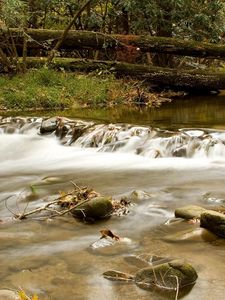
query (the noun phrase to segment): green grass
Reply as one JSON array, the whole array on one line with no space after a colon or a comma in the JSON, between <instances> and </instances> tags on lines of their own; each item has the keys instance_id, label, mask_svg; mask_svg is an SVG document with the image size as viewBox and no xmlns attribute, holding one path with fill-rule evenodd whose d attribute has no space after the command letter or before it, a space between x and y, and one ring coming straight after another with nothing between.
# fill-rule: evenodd
<instances>
[{"instance_id":1,"label":"green grass","mask_svg":"<svg viewBox=\"0 0 225 300\"><path fill-rule=\"evenodd\" d=\"M125 83L121 80L117 80L111 75L106 76L88 75L60 72L44 68L36 70L30 70L25 74L17 75L11 78L4 76L0 76L0 109L37 109L41 108L46 109L62 109L80 106L96 107L113 106L124 101L128 92L131 88L130 84Z\"/></svg>"}]
</instances>

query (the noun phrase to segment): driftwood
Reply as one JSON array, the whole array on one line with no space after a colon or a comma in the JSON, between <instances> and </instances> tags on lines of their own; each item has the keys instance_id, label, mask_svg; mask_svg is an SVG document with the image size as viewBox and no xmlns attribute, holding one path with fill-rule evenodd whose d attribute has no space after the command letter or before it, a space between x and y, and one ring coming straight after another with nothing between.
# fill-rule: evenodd
<instances>
[{"instance_id":1,"label":"driftwood","mask_svg":"<svg viewBox=\"0 0 225 300\"><path fill-rule=\"evenodd\" d=\"M223 45L213 44L200 42L188 41L173 38L145 36L125 35L109 35L97 32L83 31L78 31L70 30L66 35L61 44L60 41L60 47L66 50L89 48L97 50L112 49L116 49L131 46L138 48L143 52L160 53L165 53L175 55L198 57L204 57L221 59L225 59L225 46ZM28 50L35 49L40 49L51 50L57 43L63 35L63 30L28 29L26 33L28 37ZM10 29L9 31L15 42L17 49L21 51L23 46L23 37L24 33L19 29ZM1 48L6 47L5 42L5 37L9 34L7 30L2 29L0 32L0 44Z\"/></svg>"},{"instance_id":2,"label":"driftwood","mask_svg":"<svg viewBox=\"0 0 225 300\"><path fill-rule=\"evenodd\" d=\"M120 62L104 61L83 60L77 59L55 58L51 66L56 69L63 69L67 71L78 72L76 71L87 72L109 72L114 74L119 77L129 77L142 80L147 84L154 87L158 86L161 88L165 87L172 88L179 90L196 91L215 91L225 89L225 73L215 73L203 71L177 70L173 69L156 67L144 65L124 63ZM27 64L29 68L43 66L46 62L46 58L27 58Z\"/></svg>"}]
</instances>

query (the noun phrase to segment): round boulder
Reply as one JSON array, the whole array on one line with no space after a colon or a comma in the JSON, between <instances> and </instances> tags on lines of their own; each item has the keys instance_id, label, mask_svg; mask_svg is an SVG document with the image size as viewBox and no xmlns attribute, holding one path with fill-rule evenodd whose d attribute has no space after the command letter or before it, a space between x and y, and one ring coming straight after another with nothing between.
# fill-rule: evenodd
<instances>
[{"instance_id":1,"label":"round boulder","mask_svg":"<svg viewBox=\"0 0 225 300\"><path fill-rule=\"evenodd\" d=\"M111 198L107 197L96 197L78 205L73 211L72 209L72 215L77 218L82 219L89 219L96 220L106 218L110 216L113 211L113 206L111 200Z\"/></svg>"},{"instance_id":2,"label":"round boulder","mask_svg":"<svg viewBox=\"0 0 225 300\"><path fill-rule=\"evenodd\" d=\"M182 288L189 285L193 285L197 280L198 276L194 268L189 264L184 262L178 261L173 261L153 267L149 267L139 270L135 275L135 282L140 288L149 289L159 288L160 289L171 290L171 291Z\"/></svg>"}]
</instances>

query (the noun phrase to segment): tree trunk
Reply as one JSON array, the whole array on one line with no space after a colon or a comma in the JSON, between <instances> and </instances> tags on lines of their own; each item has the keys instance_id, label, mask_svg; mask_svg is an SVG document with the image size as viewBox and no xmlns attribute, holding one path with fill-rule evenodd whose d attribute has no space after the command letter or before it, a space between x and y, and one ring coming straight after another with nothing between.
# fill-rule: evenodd
<instances>
[{"instance_id":1,"label":"tree trunk","mask_svg":"<svg viewBox=\"0 0 225 300\"><path fill-rule=\"evenodd\" d=\"M100 61L59 58L55 58L52 67L58 69L64 68L67 71L77 72L75 71L90 72L98 70L109 71L119 77L127 76L142 80L151 87L158 87L162 89L166 88L170 88L178 90L195 91L215 91L225 89L225 73L216 73L201 71L183 71L166 68L154 67L117 62ZM27 65L30 67L39 67L45 64L46 59L40 58L27 58Z\"/></svg>"},{"instance_id":2,"label":"tree trunk","mask_svg":"<svg viewBox=\"0 0 225 300\"><path fill-rule=\"evenodd\" d=\"M163 0L165 1L159 1L159 3L158 3L161 13L161 17L158 23L156 34L159 37L165 37L172 38L172 31L173 33L172 26L172 14L173 6L171 2L171 0L167 1ZM160 53L154 56L153 63L156 65L162 67L169 67L173 66L173 56L169 55L165 53Z\"/></svg>"},{"instance_id":3,"label":"tree trunk","mask_svg":"<svg viewBox=\"0 0 225 300\"><path fill-rule=\"evenodd\" d=\"M86 48L99 49L116 49L121 46L123 47L129 45L139 48L142 52L159 53L163 53L186 56L215 58L220 59L225 59L225 46L216 44L205 43L190 41L186 41L173 38L127 35L109 35L101 33L88 31L74 31L70 30L67 34L62 43L61 48L67 50ZM28 28L27 33L32 39L28 42L28 49L43 49L50 50L62 36L63 31L59 30L47 30L41 29L37 30ZM23 37L19 29L10 29L11 34L14 38L15 43L18 49L21 50L23 46ZM3 29L0 33L0 44L1 48L4 48L5 42L5 36L8 32Z\"/></svg>"}]
</instances>

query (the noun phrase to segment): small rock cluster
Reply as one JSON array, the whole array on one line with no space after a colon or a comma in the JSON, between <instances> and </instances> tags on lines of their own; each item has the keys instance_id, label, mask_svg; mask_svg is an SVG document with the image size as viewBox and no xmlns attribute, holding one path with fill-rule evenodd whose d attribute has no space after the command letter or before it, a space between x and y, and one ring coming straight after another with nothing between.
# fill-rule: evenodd
<instances>
[{"instance_id":1,"label":"small rock cluster","mask_svg":"<svg viewBox=\"0 0 225 300\"><path fill-rule=\"evenodd\" d=\"M204 208L199 206L190 205L188 206L182 207L175 210L175 215L177 218L181 218L189 220L194 219L200 220L200 226L210 231L220 237L225 238L225 216L224 212L207 209Z\"/></svg>"}]
</instances>

